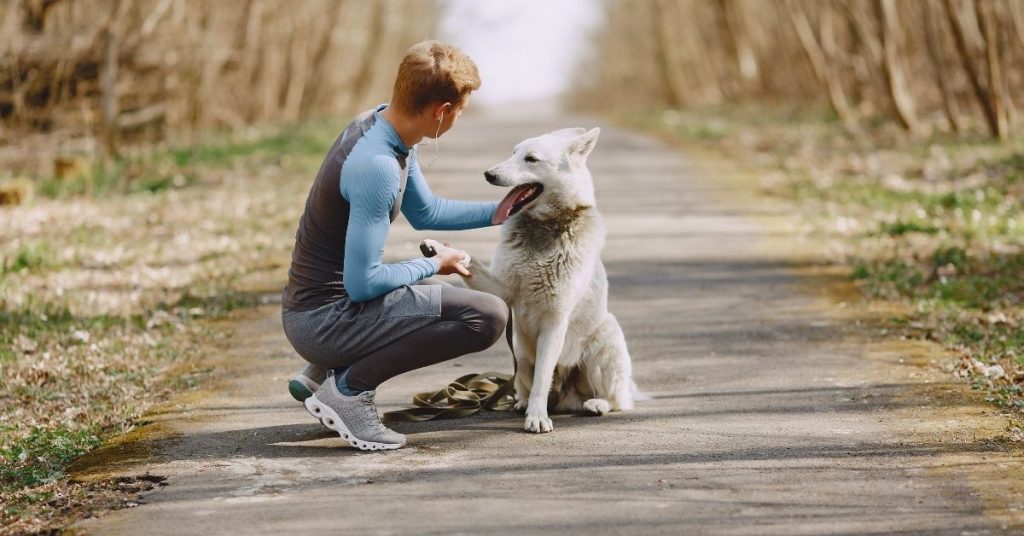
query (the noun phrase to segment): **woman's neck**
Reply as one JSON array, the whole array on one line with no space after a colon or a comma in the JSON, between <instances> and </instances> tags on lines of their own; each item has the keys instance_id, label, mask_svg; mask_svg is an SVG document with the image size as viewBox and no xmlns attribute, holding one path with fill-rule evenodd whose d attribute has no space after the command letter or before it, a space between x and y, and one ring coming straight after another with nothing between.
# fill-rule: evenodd
<instances>
[{"instance_id":1,"label":"woman's neck","mask_svg":"<svg viewBox=\"0 0 1024 536\"><path fill-rule=\"evenodd\" d=\"M411 148L422 140L424 135L416 117L411 117L398 111L393 106L389 106L383 111L382 116L390 123L405 145Z\"/></svg>"}]
</instances>

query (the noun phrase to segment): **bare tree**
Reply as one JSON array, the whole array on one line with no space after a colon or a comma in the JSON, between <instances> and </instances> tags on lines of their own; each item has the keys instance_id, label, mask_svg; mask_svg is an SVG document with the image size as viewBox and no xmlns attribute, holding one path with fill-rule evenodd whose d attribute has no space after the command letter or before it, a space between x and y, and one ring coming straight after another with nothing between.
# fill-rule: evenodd
<instances>
[{"instance_id":1,"label":"bare tree","mask_svg":"<svg viewBox=\"0 0 1024 536\"><path fill-rule=\"evenodd\" d=\"M119 106L117 86L120 58L121 36L121 19L124 14L122 10L123 5L120 0L115 0L110 18L102 30L101 37L103 52L100 70L100 82L101 94L100 98L102 139L105 151L109 156L117 156L120 139L120 129L118 124Z\"/></svg>"},{"instance_id":2,"label":"bare tree","mask_svg":"<svg viewBox=\"0 0 1024 536\"><path fill-rule=\"evenodd\" d=\"M925 33L928 51L942 95L943 108L951 128L958 133L963 132L964 128L960 115L958 103L947 76L948 69L945 50L937 19L939 15L938 11L939 7L935 5L935 0L926 0L925 5Z\"/></svg>"},{"instance_id":3,"label":"bare tree","mask_svg":"<svg viewBox=\"0 0 1024 536\"><path fill-rule=\"evenodd\" d=\"M650 13L656 37L658 58L666 92L670 99L670 105L677 106L687 104L690 100L690 96L686 90L683 71L684 67L680 47L675 38L677 33L677 27L675 23L678 19L678 0L657 0Z\"/></svg>"},{"instance_id":4,"label":"bare tree","mask_svg":"<svg viewBox=\"0 0 1024 536\"><path fill-rule=\"evenodd\" d=\"M876 9L880 20L884 70L891 99L897 113L897 117L902 126L912 132L919 131L919 126L914 105L914 99L910 92L900 57L900 50L904 41L896 7L895 0L876 0Z\"/></svg>"},{"instance_id":5,"label":"bare tree","mask_svg":"<svg viewBox=\"0 0 1024 536\"><path fill-rule=\"evenodd\" d=\"M1008 134L1008 128L1002 69L999 52L998 32L991 0L978 0L976 7L978 18L985 41L985 54L988 76L988 85L991 95L991 104L995 120L995 136L1004 140Z\"/></svg>"},{"instance_id":6,"label":"bare tree","mask_svg":"<svg viewBox=\"0 0 1024 536\"><path fill-rule=\"evenodd\" d=\"M132 0L12 0L0 3L0 132L6 143L25 137L3 133L45 130L62 139L81 139L80 147L90 147L94 138L108 154L117 154L120 144L139 138L186 137L196 129L227 126L233 129L260 122L300 119L326 113L349 112L368 103L372 92L388 90L400 53L415 41L404 18L415 18L422 38L432 33L434 2L415 0L306 0L297 3L280 0Z\"/></svg>"},{"instance_id":7,"label":"bare tree","mask_svg":"<svg viewBox=\"0 0 1024 536\"><path fill-rule=\"evenodd\" d=\"M1024 90L1024 0L716 0L606 0L610 16L597 38L597 50L585 75L581 94L603 106L635 101L672 106L693 106L758 97L799 102L828 102L846 129L864 132L866 117L886 115L912 133L925 131L934 118L944 116L953 131L964 134L984 125L994 138L1009 137ZM973 117L980 108L982 122ZM927 70L930 76L916 76Z\"/></svg>"},{"instance_id":8,"label":"bare tree","mask_svg":"<svg viewBox=\"0 0 1024 536\"><path fill-rule=\"evenodd\" d=\"M749 83L755 83L759 76L758 60L748 34L747 24L743 16L744 12L737 5L738 0L720 0L724 23L732 45L738 70L742 78Z\"/></svg>"},{"instance_id":9,"label":"bare tree","mask_svg":"<svg viewBox=\"0 0 1024 536\"><path fill-rule=\"evenodd\" d=\"M966 27L963 15L958 10L954 0L945 0L946 13L957 47L958 54L962 65L968 76L991 133L994 137L1001 138L1005 135L994 99L992 94L983 82L979 67L976 62L969 36L971 31Z\"/></svg>"},{"instance_id":10,"label":"bare tree","mask_svg":"<svg viewBox=\"0 0 1024 536\"><path fill-rule=\"evenodd\" d=\"M827 87L832 107L846 128L851 131L859 130L838 75L826 54L826 51L818 40L803 8L796 0L789 0L786 4L789 13L803 49L807 56L819 82ZM821 26L824 34L831 35L832 30L831 11L831 5L827 1L822 5ZM831 43L829 36L830 48L834 48Z\"/></svg>"}]
</instances>

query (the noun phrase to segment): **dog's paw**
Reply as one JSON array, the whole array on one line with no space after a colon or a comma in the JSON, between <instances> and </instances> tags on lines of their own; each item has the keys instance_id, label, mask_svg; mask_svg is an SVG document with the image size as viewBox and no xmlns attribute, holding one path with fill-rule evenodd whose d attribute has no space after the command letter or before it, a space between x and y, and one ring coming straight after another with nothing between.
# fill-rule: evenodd
<instances>
[{"instance_id":1,"label":"dog's paw","mask_svg":"<svg viewBox=\"0 0 1024 536\"><path fill-rule=\"evenodd\" d=\"M513 407L514 410L522 414L525 414L528 406L527 400L517 400Z\"/></svg>"},{"instance_id":2,"label":"dog's paw","mask_svg":"<svg viewBox=\"0 0 1024 536\"><path fill-rule=\"evenodd\" d=\"M583 407L585 415L598 416L604 415L611 410L609 402L607 400L596 398L587 400L583 403Z\"/></svg>"},{"instance_id":3,"label":"dog's paw","mask_svg":"<svg viewBox=\"0 0 1024 536\"><path fill-rule=\"evenodd\" d=\"M551 432L553 429L553 425L551 420L548 416L532 415L528 414L525 419L524 430L533 433L542 433Z\"/></svg>"}]
</instances>

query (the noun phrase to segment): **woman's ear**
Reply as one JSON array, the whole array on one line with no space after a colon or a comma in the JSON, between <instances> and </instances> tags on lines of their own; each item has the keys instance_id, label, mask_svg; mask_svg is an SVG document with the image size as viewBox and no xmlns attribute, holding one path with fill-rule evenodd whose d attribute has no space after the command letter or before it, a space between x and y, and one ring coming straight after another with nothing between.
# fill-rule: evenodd
<instances>
[{"instance_id":1,"label":"woman's ear","mask_svg":"<svg viewBox=\"0 0 1024 536\"><path fill-rule=\"evenodd\" d=\"M447 108L449 108L453 105L449 102L446 102L435 108L434 119L438 121L442 120L444 114Z\"/></svg>"}]
</instances>

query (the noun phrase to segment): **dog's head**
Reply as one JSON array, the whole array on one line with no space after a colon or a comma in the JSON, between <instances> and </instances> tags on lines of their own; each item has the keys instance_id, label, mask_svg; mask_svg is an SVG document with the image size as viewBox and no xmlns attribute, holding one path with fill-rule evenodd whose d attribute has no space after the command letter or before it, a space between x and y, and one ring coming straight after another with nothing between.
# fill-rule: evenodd
<instances>
[{"instance_id":1,"label":"dog's head","mask_svg":"<svg viewBox=\"0 0 1024 536\"><path fill-rule=\"evenodd\" d=\"M510 158L488 169L484 175L489 184L514 188L500 203L495 218L495 223L500 223L523 210L542 218L566 209L595 205L592 179L585 162L596 144L600 129L567 128L525 140L516 145Z\"/></svg>"}]
</instances>

